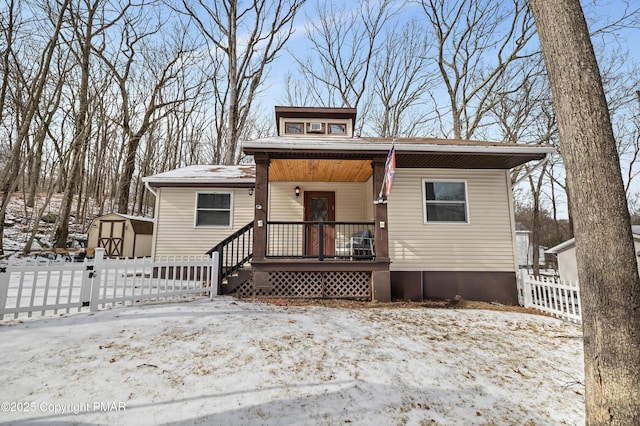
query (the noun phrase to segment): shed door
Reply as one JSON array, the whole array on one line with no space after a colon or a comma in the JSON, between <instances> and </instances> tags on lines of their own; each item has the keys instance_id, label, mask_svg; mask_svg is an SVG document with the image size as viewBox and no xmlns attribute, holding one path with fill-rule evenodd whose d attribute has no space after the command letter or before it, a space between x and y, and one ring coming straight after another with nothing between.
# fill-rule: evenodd
<instances>
[{"instance_id":1,"label":"shed door","mask_svg":"<svg viewBox=\"0 0 640 426\"><path fill-rule=\"evenodd\" d=\"M123 257L123 251L125 231L125 220L102 220L100 224L98 240L98 247L101 247L105 249L105 255L109 257Z\"/></svg>"},{"instance_id":2,"label":"shed door","mask_svg":"<svg viewBox=\"0 0 640 426\"><path fill-rule=\"evenodd\" d=\"M319 256L320 238L320 229L323 229L323 236L324 246L323 256L334 256L335 252L334 229L334 224L328 225L321 222L331 222L335 221L335 192L331 192L325 191L321 192L311 191L305 191L304 195L305 199L305 215L304 220L308 222L317 222L315 223L306 225L306 255Z\"/></svg>"}]
</instances>

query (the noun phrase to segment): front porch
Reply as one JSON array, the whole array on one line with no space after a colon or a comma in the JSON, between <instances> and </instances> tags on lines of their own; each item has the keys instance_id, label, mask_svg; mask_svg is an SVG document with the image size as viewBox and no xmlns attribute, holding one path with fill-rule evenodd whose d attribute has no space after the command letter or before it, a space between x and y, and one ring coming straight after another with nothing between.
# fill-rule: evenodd
<instances>
[{"instance_id":1,"label":"front porch","mask_svg":"<svg viewBox=\"0 0 640 426\"><path fill-rule=\"evenodd\" d=\"M354 141L353 132L356 109L276 107L276 119L279 138L243 142L243 152L255 160L255 197L251 262L251 281L236 285L236 292L249 296L316 298L345 298L388 301L390 297L390 281L386 202L379 200L390 141L374 149L344 149L345 143Z\"/></svg>"},{"instance_id":2,"label":"front porch","mask_svg":"<svg viewBox=\"0 0 640 426\"><path fill-rule=\"evenodd\" d=\"M386 156L360 152L352 163L343 157L316 159L314 154L299 155L304 158L287 160L291 166L285 174L273 164L279 165L281 154L253 152L256 164L255 211L255 235L252 268L252 290L254 295L266 297L335 298L385 301L391 299L387 223L387 204L377 200L377 190L382 186ZM339 197L347 191L347 187L357 188L362 198L357 207L342 211L345 217L369 217L370 221L340 221L335 212L350 204L350 200ZM321 171L330 167L355 174L357 178L334 172ZM314 169L317 175L307 181L302 170ZM293 192L295 182L301 182L303 193L297 203L298 191ZM290 187L287 203L278 201L287 198L278 187ZM304 220L273 220L282 217L297 216ZM304 190L314 184L311 191ZM316 214L316 210L320 211L320 218Z\"/></svg>"},{"instance_id":3,"label":"front porch","mask_svg":"<svg viewBox=\"0 0 640 426\"><path fill-rule=\"evenodd\" d=\"M266 226L266 255L260 260L254 254L254 222L249 224L210 250L209 254L215 251L219 253L220 294L233 294L240 297L317 298L339 298L359 300L376 300L387 299L391 296L380 290L389 274L389 260L376 255L375 222L330 222L308 221L293 222L269 221Z\"/></svg>"},{"instance_id":4,"label":"front porch","mask_svg":"<svg viewBox=\"0 0 640 426\"><path fill-rule=\"evenodd\" d=\"M267 240L266 255L264 259L252 261L253 277L253 290L256 296L304 298L341 298L370 300L382 294L376 295L374 283L381 279L381 274L389 274L389 260L376 258L375 222L320 222L314 221L292 222L269 222L267 224Z\"/></svg>"}]
</instances>

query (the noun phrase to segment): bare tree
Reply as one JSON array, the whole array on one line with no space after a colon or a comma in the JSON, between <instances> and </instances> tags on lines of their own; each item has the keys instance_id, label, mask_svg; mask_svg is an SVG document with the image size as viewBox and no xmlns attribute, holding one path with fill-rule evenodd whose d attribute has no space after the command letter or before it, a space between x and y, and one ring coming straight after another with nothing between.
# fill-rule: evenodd
<instances>
[{"instance_id":1,"label":"bare tree","mask_svg":"<svg viewBox=\"0 0 640 426\"><path fill-rule=\"evenodd\" d=\"M570 208L573 214L578 272L581 289L584 342L586 424L640 425L640 310L640 284L628 209L612 125L593 47L579 0L567 0L560 2L541 0L530 0L551 85L571 199Z\"/></svg>"},{"instance_id":2,"label":"bare tree","mask_svg":"<svg viewBox=\"0 0 640 426\"><path fill-rule=\"evenodd\" d=\"M2 244L4 229L4 220L10 196L15 189L17 182L23 150L40 106L44 90L50 75L50 67L52 59L58 48L61 30L70 0L64 0L50 16L52 26L51 33L38 61L34 64L35 74L29 83L28 96L22 109L21 120L16 126L15 138L11 147L8 158L5 162L0 175L0 182L2 182L0 206L0 254L4 253ZM13 55L13 44L7 47ZM2 111L5 107L3 98ZM8 29L13 30L13 24ZM17 11L13 9L12 14ZM10 6L15 6L14 2Z\"/></svg>"},{"instance_id":3,"label":"bare tree","mask_svg":"<svg viewBox=\"0 0 640 426\"><path fill-rule=\"evenodd\" d=\"M359 133L367 120L371 97L366 96L373 86L373 61L382 48L383 30L397 13L392 0L361 0L356 7L350 3L345 3L339 8L334 3L325 1L316 5L314 19L310 19L306 27L306 36L311 44L311 56L304 57L295 52L290 53L299 66L300 73L303 77L307 88L306 98L312 98L316 105L334 107L349 107L358 109L358 123L355 123L354 132ZM295 86L289 85L288 90Z\"/></svg>"},{"instance_id":4,"label":"bare tree","mask_svg":"<svg viewBox=\"0 0 640 426\"><path fill-rule=\"evenodd\" d=\"M535 58L531 61L522 61L519 67L504 75L503 81L496 85L496 92L490 96L490 103L494 104L491 114L495 117L496 124L503 135L502 140L511 143L520 143L553 145L557 137L557 129L555 119L550 102L550 90L542 74L540 61ZM547 176L546 172L548 159L544 159L541 163L523 165L511 171L512 184L526 180L529 184L529 194L531 201L530 240L532 256L533 275L538 275L540 266L539 257L541 242L543 238L541 217L544 192L547 181Z\"/></svg>"},{"instance_id":5,"label":"bare tree","mask_svg":"<svg viewBox=\"0 0 640 426\"><path fill-rule=\"evenodd\" d=\"M220 158L224 164L235 164L239 157L238 140L245 126L257 94L264 80L268 65L273 61L293 33L293 21L300 8L307 0L250 0L246 2L235 0L210 1L204 0L190 1L183 0L182 6L209 44L209 50L212 56L213 69L221 72L210 75L215 93L215 103L214 108L218 142L218 151L223 153Z\"/></svg>"},{"instance_id":6,"label":"bare tree","mask_svg":"<svg viewBox=\"0 0 640 426\"><path fill-rule=\"evenodd\" d=\"M411 136L418 126L429 120L429 109L425 106L424 96L429 90L433 90L435 74L428 66L428 58L430 47L429 40L424 29L419 26L416 21L412 21L397 29L387 33L384 44L373 65L375 77L373 92L378 105L372 114L372 126L376 135L383 137L388 137L402 135ZM413 115L407 114L412 110L416 113Z\"/></svg>"},{"instance_id":7,"label":"bare tree","mask_svg":"<svg viewBox=\"0 0 640 426\"><path fill-rule=\"evenodd\" d=\"M457 139L470 139L476 134L481 126L490 124L485 121L494 106L492 94L505 75L518 60L537 54L534 49L527 50L527 46L536 32L525 0L503 0L499 1L479 0L456 1L440 0L422 0L422 6L431 25L437 41L437 51L434 56L442 82L447 92L447 105L440 105L437 96L433 96L437 108L442 111L450 111L450 117L441 114L440 121L442 132Z\"/></svg>"},{"instance_id":8,"label":"bare tree","mask_svg":"<svg viewBox=\"0 0 640 426\"><path fill-rule=\"evenodd\" d=\"M121 127L125 153L124 162L117 189L117 210L122 213L129 213L130 192L136 166L136 157L139 147L145 136L156 123L166 117L176 106L189 100L198 88L188 86L172 92L173 98L164 97L162 93L179 82L178 76L191 66L189 56L195 48L186 46L188 38L188 32L181 29L170 34L164 32L162 45L155 45L147 39L151 36L161 32L162 22L138 8L134 13L124 15L123 20L121 46L113 51L114 57L110 58L101 50L95 51L110 71L119 92L121 113L116 120Z\"/></svg>"},{"instance_id":9,"label":"bare tree","mask_svg":"<svg viewBox=\"0 0 640 426\"><path fill-rule=\"evenodd\" d=\"M89 114L90 92L89 84L91 70L92 52L94 48L94 43L100 43L99 39L104 36L105 30L116 23L122 16L128 7L128 5L121 8L114 4L115 16L108 18L104 16L111 6L108 0L82 0L69 8L69 19L71 26L69 34L65 36L65 42L76 56L79 69L78 107L74 120L74 133L71 148L72 153L70 168L54 236L55 246L61 248L66 247L69 230L69 222L73 200L78 190L78 186L82 182L80 178L84 162L84 154L90 138L90 121Z\"/></svg>"}]
</instances>

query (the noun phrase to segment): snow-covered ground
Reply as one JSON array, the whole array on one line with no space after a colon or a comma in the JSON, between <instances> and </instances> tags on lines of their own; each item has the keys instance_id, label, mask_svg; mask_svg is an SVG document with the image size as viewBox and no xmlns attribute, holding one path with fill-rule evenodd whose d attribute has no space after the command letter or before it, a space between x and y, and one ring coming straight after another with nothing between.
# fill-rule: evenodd
<instances>
[{"instance_id":1,"label":"snow-covered ground","mask_svg":"<svg viewBox=\"0 0 640 426\"><path fill-rule=\"evenodd\" d=\"M284 306L220 297L189 302L116 309L65 317L0 322L0 403L0 424L118 424L323 425L346 424L371 425L551 425L584 423L583 370L581 330L577 325L542 316L499 311L380 307L364 308L335 308L315 306Z\"/></svg>"}]
</instances>

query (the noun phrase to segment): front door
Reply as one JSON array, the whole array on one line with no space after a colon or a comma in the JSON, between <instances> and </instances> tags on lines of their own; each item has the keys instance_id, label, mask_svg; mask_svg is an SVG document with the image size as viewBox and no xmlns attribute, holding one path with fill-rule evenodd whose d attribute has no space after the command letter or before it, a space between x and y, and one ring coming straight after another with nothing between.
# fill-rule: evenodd
<instances>
[{"instance_id":1,"label":"front door","mask_svg":"<svg viewBox=\"0 0 640 426\"><path fill-rule=\"evenodd\" d=\"M105 255L109 257L120 257L123 255L123 251L125 231L125 220L102 220L100 224L98 240L98 247L105 248Z\"/></svg>"},{"instance_id":2,"label":"front door","mask_svg":"<svg viewBox=\"0 0 640 426\"><path fill-rule=\"evenodd\" d=\"M323 257L326 256L334 256L335 252L334 224L325 224L322 222L331 222L335 221L335 192L325 191L305 191L304 194L304 220L307 222L321 222L313 224L307 224L305 229L306 249L306 255ZM323 250L321 254L319 248L322 240Z\"/></svg>"}]
</instances>

